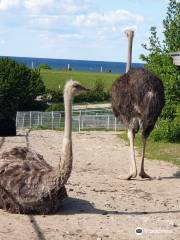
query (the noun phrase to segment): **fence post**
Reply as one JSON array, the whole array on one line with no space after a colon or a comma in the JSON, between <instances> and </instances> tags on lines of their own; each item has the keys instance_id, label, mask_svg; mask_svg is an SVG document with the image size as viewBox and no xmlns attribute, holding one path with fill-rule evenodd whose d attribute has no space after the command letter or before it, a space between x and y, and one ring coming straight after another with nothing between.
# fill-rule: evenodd
<instances>
[{"instance_id":1,"label":"fence post","mask_svg":"<svg viewBox=\"0 0 180 240\"><path fill-rule=\"evenodd\" d=\"M108 114L107 118L108 116L107 121L107 129L109 129L110 125L110 116Z\"/></svg>"},{"instance_id":2,"label":"fence post","mask_svg":"<svg viewBox=\"0 0 180 240\"><path fill-rule=\"evenodd\" d=\"M16 129L18 125L18 117L19 113L17 111L16 116Z\"/></svg>"},{"instance_id":3,"label":"fence post","mask_svg":"<svg viewBox=\"0 0 180 240\"><path fill-rule=\"evenodd\" d=\"M61 126L61 114L60 112L59 121L59 129Z\"/></svg>"},{"instance_id":4,"label":"fence post","mask_svg":"<svg viewBox=\"0 0 180 240\"><path fill-rule=\"evenodd\" d=\"M25 113L23 113L23 117L22 126L22 130L24 127L24 123L25 117Z\"/></svg>"},{"instance_id":5,"label":"fence post","mask_svg":"<svg viewBox=\"0 0 180 240\"><path fill-rule=\"evenodd\" d=\"M39 126L40 119L39 118L39 111L38 114L38 121L37 125Z\"/></svg>"},{"instance_id":6,"label":"fence post","mask_svg":"<svg viewBox=\"0 0 180 240\"><path fill-rule=\"evenodd\" d=\"M115 133L117 130L117 120L115 116Z\"/></svg>"},{"instance_id":7,"label":"fence post","mask_svg":"<svg viewBox=\"0 0 180 240\"><path fill-rule=\"evenodd\" d=\"M79 133L81 130L81 114L82 114L80 109L79 116Z\"/></svg>"},{"instance_id":8,"label":"fence post","mask_svg":"<svg viewBox=\"0 0 180 240\"><path fill-rule=\"evenodd\" d=\"M43 113L41 111L41 127L43 123Z\"/></svg>"},{"instance_id":9,"label":"fence post","mask_svg":"<svg viewBox=\"0 0 180 240\"><path fill-rule=\"evenodd\" d=\"M51 114L52 124L52 131L54 127L54 117L53 110Z\"/></svg>"},{"instance_id":10,"label":"fence post","mask_svg":"<svg viewBox=\"0 0 180 240\"><path fill-rule=\"evenodd\" d=\"M31 123L32 119L32 112L30 110L30 130L32 126L32 121Z\"/></svg>"}]
</instances>

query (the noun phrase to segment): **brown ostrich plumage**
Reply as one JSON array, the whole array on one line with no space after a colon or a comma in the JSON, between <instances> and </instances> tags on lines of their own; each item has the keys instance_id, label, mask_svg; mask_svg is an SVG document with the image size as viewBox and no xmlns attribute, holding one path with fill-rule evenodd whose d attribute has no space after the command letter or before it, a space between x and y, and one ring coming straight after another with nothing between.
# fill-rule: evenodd
<instances>
[{"instance_id":1,"label":"brown ostrich plumage","mask_svg":"<svg viewBox=\"0 0 180 240\"><path fill-rule=\"evenodd\" d=\"M7 152L3 152L0 158L0 207L10 212L15 213L45 213L53 212L57 210L62 199L64 199L67 195L65 187L58 183L58 177L55 170L44 160L43 156L32 151L26 147L17 147ZM46 186L48 186L48 192Z\"/></svg>"},{"instance_id":2,"label":"brown ostrich plumage","mask_svg":"<svg viewBox=\"0 0 180 240\"><path fill-rule=\"evenodd\" d=\"M72 100L75 95L82 91L88 90L82 86L77 82L71 80L66 83L64 92L65 112L65 127L63 141L62 157L58 169L54 168L47 163L41 155L33 151L28 147L16 147L9 151L2 153L0 157L0 208L13 213L42 214L52 213L58 210L61 202L67 195L65 185L71 173L73 156L72 153L72 139L71 132L72 118L71 114L72 110Z\"/></svg>"},{"instance_id":3,"label":"brown ostrich plumage","mask_svg":"<svg viewBox=\"0 0 180 240\"><path fill-rule=\"evenodd\" d=\"M164 105L164 90L163 85L161 80L146 69L141 68L139 69L131 69L125 74L117 79L113 84L111 93L112 99L112 108L115 115L128 129L128 135L130 142L131 148L134 148L133 144L135 133L137 133L139 129L142 129L142 135L144 147L143 151L141 171L140 174L141 177L149 177L144 171L144 159L145 143L149 135L153 129L157 119L160 114L162 109ZM136 176L136 167L133 150L131 152L131 158L133 158L131 165L130 175L127 178L129 179Z\"/></svg>"},{"instance_id":4,"label":"brown ostrich plumage","mask_svg":"<svg viewBox=\"0 0 180 240\"><path fill-rule=\"evenodd\" d=\"M161 80L146 69L141 68L139 69L131 69L125 74L117 79L113 84L111 93L112 99L112 108L114 113L125 125L129 130L129 128L136 132L138 131L140 127L142 128L144 137L148 137L153 128L158 117L159 116L164 105L164 90L163 85Z\"/></svg>"}]
</instances>

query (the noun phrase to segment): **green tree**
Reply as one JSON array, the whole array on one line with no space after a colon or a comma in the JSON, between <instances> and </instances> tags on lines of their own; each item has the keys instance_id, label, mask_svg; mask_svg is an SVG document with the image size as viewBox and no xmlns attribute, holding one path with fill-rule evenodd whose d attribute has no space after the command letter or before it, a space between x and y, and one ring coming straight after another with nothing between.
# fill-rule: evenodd
<instances>
[{"instance_id":1,"label":"green tree","mask_svg":"<svg viewBox=\"0 0 180 240\"><path fill-rule=\"evenodd\" d=\"M37 96L43 94L45 91L45 87L38 70L30 69L25 66L26 65L19 64L7 58L2 58L0 61L0 102L1 106L0 115L0 135L15 135L15 117L17 109L24 109L31 106L31 105Z\"/></svg>"},{"instance_id":2,"label":"green tree","mask_svg":"<svg viewBox=\"0 0 180 240\"><path fill-rule=\"evenodd\" d=\"M21 108L25 105L30 105L33 100L38 96L44 93L45 91L45 87L43 82L40 76L40 72L38 70L34 69L30 69L24 65L23 64L19 64L7 58L0 59L0 95L2 100L6 100L6 105L7 105L11 106L12 104L17 106L17 108Z\"/></svg>"},{"instance_id":3,"label":"green tree","mask_svg":"<svg viewBox=\"0 0 180 240\"><path fill-rule=\"evenodd\" d=\"M165 45L168 51L180 51L180 2L178 2L175 0L170 0L169 3L169 5L167 11L167 15L163 22L164 30L165 41Z\"/></svg>"},{"instance_id":4,"label":"green tree","mask_svg":"<svg viewBox=\"0 0 180 240\"><path fill-rule=\"evenodd\" d=\"M180 3L174 0L170 0L167 10L167 16L163 22L164 32L164 38L163 42L160 41L158 35L157 30L155 26L151 27L150 31L149 44L142 44L145 50L147 50L148 54L139 56L146 63L145 67L161 78L164 84L165 89L165 93L166 103L161 116L163 119L164 126L168 126L168 131L173 130L172 127L177 125L172 123L175 118L177 122L177 119L179 112L177 107L180 103L180 72L176 66L173 63L172 57L170 56L170 52L174 51L178 51L180 48ZM161 137L166 136L167 135L161 132ZM166 125L164 122L166 120ZM171 140L171 142L173 138L172 136ZM179 131L179 128L176 130ZM175 133L173 136L176 136Z\"/></svg>"}]
</instances>

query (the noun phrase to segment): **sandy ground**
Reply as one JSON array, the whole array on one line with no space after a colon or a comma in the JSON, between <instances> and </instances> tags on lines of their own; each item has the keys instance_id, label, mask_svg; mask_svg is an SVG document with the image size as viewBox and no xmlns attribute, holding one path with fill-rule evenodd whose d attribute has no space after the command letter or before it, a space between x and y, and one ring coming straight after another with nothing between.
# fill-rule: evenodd
<instances>
[{"instance_id":1,"label":"sandy ground","mask_svg":"<svg viewBox=\"0 0 180 240\"><path fill-rule=\"evenodd\" d=\"M153 178L152 180L142 180L138 178L130 181L120 180L119 176L128 172L129 166L129 149L114 133L94 132L89 133L73 133L74 161L73 171L67 185L67 189L69 197L63 202L61 210L56 215L36 216L10 214L0 209L0 240L27 240L31 239L36 240L77 240L81 239L86 240L113 240L156 239L161 240L180 239L180 170L174 165L161 161L152 161L146 160L145 164L147 171ZM62 133L53 131L32 131L29 137L31 147L41 154L43 154L49 163L55 166L57 165L61 151ZM26 146L26 139L24 135L10 138L5 138L0 150L1 152L12 147L17 145ZM135 233L137 228L141 228L143 232L140 236Z\"/></svg>"}]
</instances>

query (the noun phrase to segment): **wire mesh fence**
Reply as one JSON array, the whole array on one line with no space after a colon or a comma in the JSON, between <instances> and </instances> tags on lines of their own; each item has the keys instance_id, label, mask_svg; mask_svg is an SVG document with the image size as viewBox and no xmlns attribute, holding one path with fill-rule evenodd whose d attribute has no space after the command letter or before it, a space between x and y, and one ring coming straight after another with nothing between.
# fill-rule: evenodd
<instances>
[{"instance_id":1,"label":"wire mesh fence","mask_svg":"<svg viewBox=\"0 0 180 240\"><path fill-rule=\"evenodd\" d=\"M93 130L111 130L115 131L119 130L124 129L124 128L123 124L116 119L111 110L107 109L104 109L100 110L79 110L73 111L72 118L72 130L74 131ZM64 112L60 111L61 112L42 112L33 111L29 112L17 112L16 121L16 125L17 129L30 129L34 128L49 129L63 129L64 127L64 122L65 116Z\"/></svg>"}]
</instances>

